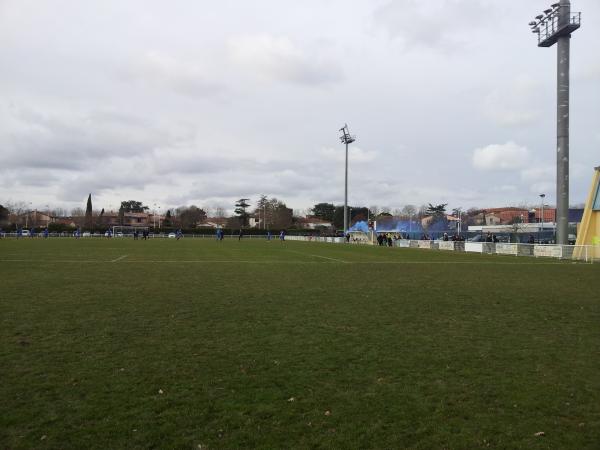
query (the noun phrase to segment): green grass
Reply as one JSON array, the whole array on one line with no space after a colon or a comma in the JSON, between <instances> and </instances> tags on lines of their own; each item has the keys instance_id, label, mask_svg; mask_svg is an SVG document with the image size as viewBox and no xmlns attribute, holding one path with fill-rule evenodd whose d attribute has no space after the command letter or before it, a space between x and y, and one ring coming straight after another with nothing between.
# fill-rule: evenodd
<instances>
[{"instance_id":1,"label":"green grass","mask_svg":"<svg viewBox=\"0 0 600 450\"><path fill-rule=\"evenodd\" d=\"M418 250L292 242L185 240L150 241L48 239L0 240L0 448L110 449L127 448L356 448L473 449L477 448L568 449L596 449L600 447L600 266L548 260Z\"/></svg>"}]
</instances>

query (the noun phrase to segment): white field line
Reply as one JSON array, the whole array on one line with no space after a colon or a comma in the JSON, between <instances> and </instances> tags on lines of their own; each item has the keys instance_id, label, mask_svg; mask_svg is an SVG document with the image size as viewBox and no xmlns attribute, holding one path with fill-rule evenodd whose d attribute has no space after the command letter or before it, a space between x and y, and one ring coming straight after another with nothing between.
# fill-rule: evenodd
<instances>
[{"instance_id":1,"label":"white field line","mask_svg":"<svg viewBox=\"0 0 600 450\"><path fill-rule=\"evenodd\" d=\"M114 263L122 260L126 258L127 258L128 255L123 255L119 257L110 261L112 263Z\"/></svg>"},{"instance_id":2,"label":"white field line","mask_svg":"<svg viewBox=\"0 0 600 450\"><path fill-rule=\"evenodd\" d=\"M296 254L307 257L313 257L320 258L335 262L342 263L347 263L349 262L343 260L330 257L322 256L313 254L309 254L302 252L287 249L287 252Z\"/></svg>"},{"instance_id":3,"label":"white field line","mask_svg":"<svg viewBox=\"0 0 600 450\"><path fill-rule=\"evenodd\" d=\"M312 254L308 256L311 256L328 260L336 262L345 263L345 264L349 262L347 261L346 261L334 258L317 255Z\"/></svg>"},{"instance_id":4,"label":"white field line","mask_svg":"<svg viewBox=\"0 0 600 450\"><path fill-rule=\"evenodd\" d=\"M131 260L122 260L129 255L125 255L114 260L60 260L0 259L0 263L40 263L44 264L53 263L94 264L111 263L119 261L123 263L136 264L250 264L248 265L275 264L299 265L306 264L324 264L316 261L291 261L269 260L257 261L259 260ZM488 266L499 265L521 266L532 265L540 266L545 265L553 265L568 264L568 261L543 262L519 262L465 261L412 261L408 260L404 261L346 261L315 255L304 255L309 256L313 256L327 259L344 264L367 265L456 265L455 264ZM584 264L589 267L591 264L578 261L569 261L573 264Z\"/></svg>"}]
</instances>

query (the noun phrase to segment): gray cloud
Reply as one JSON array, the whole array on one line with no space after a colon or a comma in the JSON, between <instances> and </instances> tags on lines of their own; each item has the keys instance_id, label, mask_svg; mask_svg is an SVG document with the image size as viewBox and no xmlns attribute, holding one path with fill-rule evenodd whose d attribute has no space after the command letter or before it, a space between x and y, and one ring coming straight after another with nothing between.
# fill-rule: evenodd
<instances>
[{"instance_id":1,"label":"gray cloud","mask_svg":"<svg viewBox=\"0 0 600 450\"><path fill-rule=\"evenodd\" d=\"M133 156L152 151L154 145L158 145L166 139L166 135L152 128L150 123L142 119L108 111L94 111L87 115L71 113L59 116L56 112L45 113L26 107L12 107L4 110L4 120L0 127L1 132L0 143L4 149L0 156L0 163L5 168L45 168L69 170L82 170L98 161L117 156Z\"/></svg>"},{"instance_id":2,"label":"gray cloud","mask_svg":"<svg viewBox=\"0 0 600 450\"><path fill-rule=\"evenodd\" d=\"M492 12L493 4L479 0L430 0L426 2L417 0L405 0L401 1L389 1L375 10L373 15L376 25L384 29L391 38L400 39L408 47L416 45L434 49L436 48L447 50L464 45L470 41L469 32L482 27L489 23Z\"/></svg>"},{"instance_id":3,"label":"gray cloud","mask_svg":"<svg viewBox=\"0 0 600 450\"><path fill-rule=\"evenodd\" d=\"M200 99L217 96L224 92L226 88L224 84L210 79L201 66L191 61L179 60L169 55L152 51L144 55L126 69L122 69L119 73L121 79L139 84L149 89L165 89L190 99Z\"/></svg>"},{"instance_id":4,"label":"gray cloud","mask_svg":"<svg viewBox=\"0 0 600 450\"><path fill-rule=\"evenodd\" d=\"M231 0L210 5L184 0L168 3L141 0L89 2L4 0L0 17L0 66L0 202L9 199L66 207L81 206L90 191L97 205L115 205L126 197L164 206L186 204L232 206L234 199L265 194L281 198L294 208L306 208L319 201L344 201L344 149L337 137L339 127L347 121L359 139L350 148L350 203L395 206L447 201L452 206L492 206L537 200L536 190L545 189L551 202L555 151L555 50L538 49L526 23L548 2L502 3L491 0L372 1L312 0L292 4L268 0L245 2ZM582 202L589 184L589 169L597 164L600 91L596 90L599 28L588 25L600 21L600 4L595 0L576 0L573 8L583 10L584 24L572 39L573 61L571 188L573 202ZM472 163L474 149L511 141L528 150L526 162L502 170L478 170ZM504 166L502 151L491 159ZM532 172L534 167L550 167L545 173Z\"/></svg>"},{"instance_id":5,"label":"gray cloud","mask_svg":"<svg viewBox=\"0 0 600 450\"><path fill-rule=\"evenodd\" d=\"M499 80L497 84L484 99L484 111L487 116L500 126L525 126L533 123L540 118L544 99L539 80L526 76L522 76L511 79L505 79Z\"/></svg>"},{"instance_id":6,"label":"gray cloud","mask_svg":"<svg viewBox=\"0 0 600 450\"><path fill-rule=\"evenodd\" d=\"M343 76L341 67L335 61L328 58L320 52L318 47L304 49L294 44L290 38L283 36L274 36L267 34L236 36L230 39L228 43L228 49L232 61L244 70L248 70L261 78L268 80L274 80L295 83L302 85L315 85L328 84L341 81Z\"/></svg>"}]
</instances>

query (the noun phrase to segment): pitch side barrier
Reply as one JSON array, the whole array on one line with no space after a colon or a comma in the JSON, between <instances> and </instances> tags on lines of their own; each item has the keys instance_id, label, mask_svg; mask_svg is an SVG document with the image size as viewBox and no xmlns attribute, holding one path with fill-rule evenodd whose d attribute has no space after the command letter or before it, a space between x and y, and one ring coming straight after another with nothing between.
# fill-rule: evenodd
<instances>
[{"instance_id":1,"label":"pitch side barrier","mask_svg":"<svg viewBox=\"0 0 600 450\"><path fill-rule=\"evenodd\" d=\"M519 257L543 257L567 260L573 260L592 263L600 261L600 245L583 245L579 246L573 245L535 244L511 243L471 242L466 241L412 240L401 239L394 241L393 246L399 248L409 248L446 251L501 255ZM286 240L310 242L341 243L347 242L343 238L294 236L287 236ZM350 241L350 244L362 244L373 245L370 241Z\"/></svg>"},{"instance_id":2,"label":"pitch side barrier","mask_svg":"<svg viewBox=\"0 0 600 450\"><path fill-rule=\"evenodd\" d=\"M435 249L442 251L452 251L502 255L520 257L524 256L535 257L545 257L569 260L575 260L589 262L600 262L600 246L585 245L581 246L571 245L537 244L511 243L473 242L455 241L407 241L408 245L402 241L396 241L398 247L424 248ZM417 242L416 246L413 242Z\"/></svg>"}]
</instances>

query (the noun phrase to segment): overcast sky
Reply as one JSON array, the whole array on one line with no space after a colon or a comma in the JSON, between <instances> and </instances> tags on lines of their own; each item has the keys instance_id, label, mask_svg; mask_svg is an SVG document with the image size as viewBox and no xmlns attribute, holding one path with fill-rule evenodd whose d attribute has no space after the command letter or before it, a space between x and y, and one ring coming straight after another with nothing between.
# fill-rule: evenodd
<instances>
[{"instance_id":1,"label":"overcast sky","mask_svg":"<svg viewBox=\"0 0 600 450\"><path fill-rule=\"evenodd\" d=\"M346 121L357 138L350 151L349 204L400 207L407 204L448 203L453 207L537 204L542 191L550 204L555 202L555 121L556 47L539 49L527 23L552 2L545 0L514 2L495 0L222 0L217 2L197 0L0 0L0 203L24 201L35 207L83 207L90 191L96 208L117 208L121 200L133 199L164 208L190 204L231 209L235 200L247 196L254 202L261 193L279 198L292 208L303 209L322 201L344 203L344 150L337 131ZM575 32L571 43L571 204L584 202L594 167L600 163L600 1L573 0L572 10L583 12L581 29Z\"/></svg>"}]
</instances>

